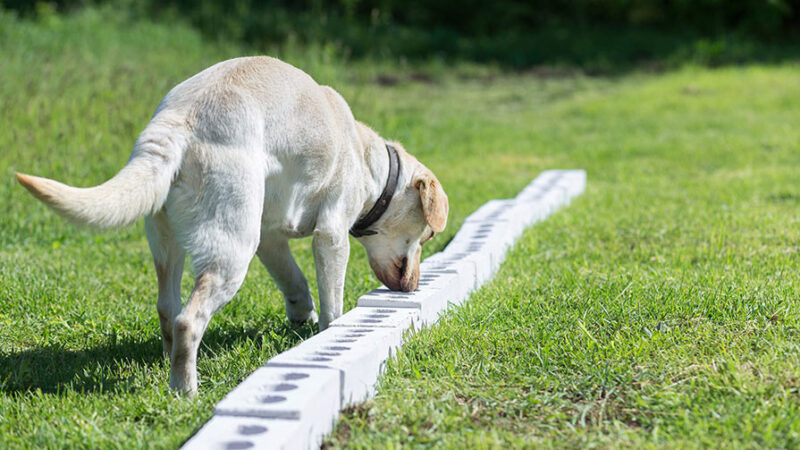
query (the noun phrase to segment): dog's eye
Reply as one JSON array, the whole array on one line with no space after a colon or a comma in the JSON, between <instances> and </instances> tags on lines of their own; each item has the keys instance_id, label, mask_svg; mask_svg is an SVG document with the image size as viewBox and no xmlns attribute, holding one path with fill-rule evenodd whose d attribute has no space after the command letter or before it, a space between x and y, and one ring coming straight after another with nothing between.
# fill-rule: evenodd
<instances>
[{"instance_id":1,"label":"dog's eye","mask_svg":"<svg viewBox=\"0 0 800 450\"><path fill-rule=\"evenodd\" d=\"M421 244L423 244L425 243L434 237L435 234L432 230L430 234L430 235L421 241Z\"/></svg>"}]
</instances>

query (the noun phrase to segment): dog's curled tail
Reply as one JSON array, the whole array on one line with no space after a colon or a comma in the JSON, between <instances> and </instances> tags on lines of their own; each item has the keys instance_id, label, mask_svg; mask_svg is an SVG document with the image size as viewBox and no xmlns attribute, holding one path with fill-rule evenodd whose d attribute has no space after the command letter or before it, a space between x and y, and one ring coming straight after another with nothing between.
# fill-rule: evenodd
<instances>
[{"instance_id":1,"label":"dog's curled tail","mask_svg":"<svg viewBox=\"0 0 800 450\"><path fill-rule=\"evenodd\" d=\"M187 146L187 134L183 127L165 126L154 121L144 131L137 140L130 158L127 163L113 178L98 186L87 188L76 188L50 179L17 173L17 180L37 198L49 206L60 215L76 223L90 226L99 229L115 228L129 225L143 215L154 213L161 209L167 197L172 182L180 167L185 147Z\"/></svg>"}]
</instances>

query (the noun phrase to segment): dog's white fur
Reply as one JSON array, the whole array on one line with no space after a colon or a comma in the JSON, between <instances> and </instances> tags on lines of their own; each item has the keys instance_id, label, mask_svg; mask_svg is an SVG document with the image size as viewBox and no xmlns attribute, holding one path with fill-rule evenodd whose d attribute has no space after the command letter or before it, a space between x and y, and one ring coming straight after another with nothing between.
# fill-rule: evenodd
<instances>
[{"instance_id":1,"label":"dog's white fur","mask_svg":"<svg viewBox=\"0 0 800 450\"><path fill-rule=\"evenodd\" d=\"M317 320L307 283L289 251L288 239L312 235L320 302L320 330L342 313L345 272L349 253L348 229L372 207L386 184L389 162L384 140L366 125L356 121L344 99L330 87L317 85L305 72L271 57L251 57L228 60L210 67L173 88L161 102L148 126L139 136L127 165L107 183L91 188L74 188L46 178L17 174L19 181L35 196L72 221L101 228L126 226L145 214L145 226L158 277L158 308L164 349L171 357L170 387L189 394L197 391L196 357L200 340L213 314L230 300L242 283L252 256L256 253L284 293L287 317L295 321ZM395 142L402 163L397 190L386 213L370 228L379 233L359 238L379 279L393 290L416 290L421 243L445 227L448 206L446 194L433 174ZM195 286L185 305L181 305L180 282L186 252L191 256L197 278Z\"/></svg>"}]
</instances>

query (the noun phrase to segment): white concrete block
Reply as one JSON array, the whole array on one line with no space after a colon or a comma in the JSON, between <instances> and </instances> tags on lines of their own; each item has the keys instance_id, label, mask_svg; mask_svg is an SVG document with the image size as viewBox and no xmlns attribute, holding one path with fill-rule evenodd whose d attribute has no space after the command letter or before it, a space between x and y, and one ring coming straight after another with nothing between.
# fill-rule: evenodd
<instances>
[{"instance_id":1,"label":"white concrete block","mask_svg":"<svg viewBox=\"0 0 800 450\"><path fill-rule=\"evenodd\" d=\"M430 272L442 272L444 271L449 273L454 272L461 276L464 272L460 266L460 259L452 256L452 255L444 252L440 252L423 261L420 265L420 273L423 274ZM464 279L469 285L474 287L474 272L472 275Z\"/></svg>"},{"instance_id":2,"label":"white concrete block","mask_svg":"<svg viewBox=\"0 0 800 450\"><path fill-rule=\"evenodd\" d=\"M535 209L527 208L525 204L517 203L514 210L514 216L513 220L509 221L505 232L508 243L507 247L510 248L514 246L519 238L524 232L526 228L536 222L537 215L538 215Z\"/></svg>"},{"instance_id":3,"label":"white concrete block","mask_svg":"<svg viewBox=\"0 0 800 450\"><path fill-rule=\"evenodd\" d=\"M555 182L559 178L563 176L565 171L561 169L552 169L541 172L533 181L533 183L546 184L551 184Z\"/></svg>"},{"instance_id":4,"label":"white concrete block","mask_svg":"<svg viewBox=\"0 0 800 450\"><path fill-rule=\"evenodd\" d=\"M430 286L422 286L417 291L409 292L392 291L383 286L359 298L357 306L366 307L395 308L409 308L419 310L421 325L428 325L434 323L442 312L448 307L448 299L453 293L438 288L434 288ZM451 281L457 281L456 277L451 277ZM433 276L439 274L430 274Z\"/></svg>"},{"instance_id":5,"label":"white concrete block","mask_svg":"<svg viewBox=\"0 0 800 450\"><path fill-rule=\"evenodd\" d=\"M469 289L470 292L480 287L483 282L479 281L485 279L484 271L490 267L480 260L466 259L471 253L467 252L461 252L454 251L450 252L440 252L441 257L437 259L436 267L440 269L454 270L461 274L464 281L469 281L471 286Z\"/></svg>"},{"instance_id":6,"label":"white concrete block","mask_svg":"<svg viewBox=\"0 0 800 450\"><path fill-rule=\"evenodd\" d=\"M452 284L458 280L458 273L453 269L448 269L442 268L435 270L434 269L423 271L423 267L421 263L420 268L420 276L418 290L434 290L447 296L454 295L449 291L453 288Z\"/></svg>"},{"instance_id":7,"label":"white concrete block","mask_svg":"<svg viewBox=\"0 0 800 450\"><path fill-rule=\"evenodd\" d=\"M332 430L332 426L327 429L314 429L309 422L296 420L274 419L228 416L213 416L196 434L180 448L186 450L211 450L256 449L305 450L314 448L318 449L325 435Z\"/></svg>"},{"instance_id":8,"label":"white concrete block","mask_svg":"<svg viewBox=\"0 0 800 450\"><path fill-rule=\"evenodd\" d=\"M465 223L461 230L455 235L444 251L447 252L468 250L469 251L485 251L484 246L498 244L506 247L512 244L513 240L508 232L510 224L506 219L502 221L489 221Z\"/></svg>"},{"instance_id":9,"label":"white concrete block","mask_svg":"<svg viewBox=\"0 0 800 450\"><path fill-rule=\"evenodd\" d=\"M521 202L515 199L501 201L491 214L480 213L469 217L451 242L458 242L461 236L472 234L475 227L479 227L488 235L488 239L503 241L506 248L513 246L526 227L533 223L538 217L544 214L544 208L527 203Z\"/></svg>"},{"instance_id":10,"label":"white concrete block","mask_svg":"<svg viewBox=\"0 0 800 450\"><path fill-rule=\"evenodd\" d=\"M489 277L497 271L507 252L515 241L512 230L512 225L507 221L501 222L481 222L481 227L477 233L468 231L452 241L443 252L447 255L455 255L459 258L469 258L476 261L477 273L481 273L480 268L484 261L488 262L488 273ZM476 229L472 225L469 229Z\"/></svg>"},{"instance_id":11,"label":"white concrete block","mask_svg":"<svg viewBox=\"0 0 800 450\"><path fill-rule=\"evenodd\" d=\"M568 198L568 200L571 200L582 193L585 189L586 183L586 172L583 170L570 170L565 172L561 179L558 182L559 185L566 189Z\"/></svg>"},{"instance_id":12,"label":"white concrete block","mask_svg":"<svg viewBox=\"0 0 800 450\"><path fill-rule=\"evenodd\" d=\"M465 220L465 223L470 222L480 222L501 220L505 218L504 215L514 208L515 204L515 199L498 199L496 200L491 200L480 207Z\"/></svg>"},{"instance_id":13,"label":"white concrete block","mask_svg":"<svg viewBox=\"0 0 800 450\"><path fill-rule=\"evenodd\" d=\"M560 186L550 186L548 189L540 192L535 196L527 199L519 199L519 208L529 208L528 212L530 213L526 219L526 226L529 226L548 217L558 209L567 205L567 194L566 189Z\"/></svg>"},{"instance_id":14,"label":"white concrete block","mask_svg":"<svg viewBox=\"0 0 800 450\"><path fill-rule=\"evenodd\" d=\"M548 217L559 209L564 207L568 202L567 193L566 189L559 185L551 187L541 198L540 201L549 206L549 210Z\"/></svg>"},{"instance_id":15,"label":"white concrete block","mask_svg":"<svg viewBox=\"0 0 800 450\"><path fill-rule=\"evenodd\" d=\"M474 262L476 269L476 289L479 288L493 277L496 272L496 268L493 265L491 256L477 253L465 255L463 257L464 261Z\"/></svg>"},{"instance_id":16,"label":"white concrete block","mask_svg":"<svg viewBox=\"0 0 800 450\"><path fill-rule=\"evenodd\" d=\"M449 243L447 248L463 246L466 247L475 243L483 242L493 240L497 240L508 243L511 241L505 232L509 224L508 220L498 221L485 220L487 221L476 221L466 222Z\"/></svg>"},{"instance_id":17,"label":"white concrete block","mask_svg":"<svg viewBox=\"0 0 800 450\"><path fill-rule=\"evenodd\" d=\"M444 299L444 306L435 315L431 314L427 316L427 321L423 316L423 324L428 325L432 325L450 306L454 305L461 304L464 300L474 288L474 276L471 275L473 269L467 265L463 265L465 273L460 273L458 269L460 266L452 267L449 269L429 270L423 271L421 266L419 290L430 289L435 291L435 295ZM431 307L430 311L433 312Z\"/></svg>"},{"instance_id":18,"label":"white concrete block","mask_svg":"<svg viewBox=\"0 0 800 450\"><path fill-rule=\"evenodd\" d=\"M442 269L438 271L430 271L427 273L446 273L450 276L448 285L442 289L446 294L448 306L459 305L463 303L475 289L476 285L475 270L475 265L468 261L458 261L453 264L450 269Z\"/></svg>"},{"instance_id":19,"label":"white concrete block","mask_svg":"<svg viewBox=\"0 0 800 450\"><path fill-rule=\"evenodd\" d=\"M452 249L452 251L448 248L445 252L441 252L445 255L446 260L451 264L459 264L472 266L470 272L474 274L474 283L473 290L478 288L493 276L494 272L492 258L490 254L478 251L472 251Z\"/></svg>"},{"instance_id":20,"label":"white concrete block","mask_svg":"<svg viewBox=\"0 0 800 450\"><path fill-rule=\"evenodd\" d=\"M474 287L474 269L467 264L461 273L458 269L463 266L452 265L448 259L439 256L425 261L420 266L420 277L418 290L411 292L404 292L392 291L382 286L361 297L358 301L358 305L363 307L384 308L405 308L418 310L421 324L426 325L434 323L450 304L458 304Z\"/></svg>"},{"instance_id":21,"label":"white concrete block","mask_svg":"<svg viewBox=\"0 0 800 450\"><path fill-rule=\"evenodd\" d=\"M519 201L516 208L519 221L517 232L517 238L523 233L525 229L538 222L545 219L550 212L551 209L549 205L545 205L539 202L533 201Z\"/></svg>"},{"instance_id":22,"label":"white concrete block","mask_svg":"<svg viewBox=\"0 0 800 450\"><path fill-rule=\"evenodd\" d=\"M564 191L566 203L584 191L586 184L586 172L583 170L552 170L543 173L522 190L516 198L519 201L523 201L528 202L537 200L547 191L558 188Z\"/></svg>"},{"instance_id":23,"label":"white concrete block","mask_svg":"<svg viewBox=\"0 0 800 450\"><path fill-rule=\"evenodd\" d=\"M329 326L344 327L364 327L371 328L375 327L384 328L399 328L406 330L412 327L416 328L420 328L420 314L418 310L409 308L373 307L363 307L357 306L333 321Z\"/></svg>"},{"instance_id":24,"label":"white concrete block","mask_svg":"<svg viewBox=\"0 0 800 450\"><path fill-rule=\"evenodd\" d=\"M534 205L541 204L540 200L544 194L548 191L549 187L547 188L541 187L537 187L534 189L527 189L524 192L525 195L521 194L518 196L516 198L518 204Z\"/></svg>"},{"instance_id":25,"label":"white concrete block","mask_svg":"<svg viewBox=\"0 0 800 450\"><path fill-rule=\"evenodd\" d=\"M328 368L305 367L301 368L275 367L261 367L254 372L219 402L215 408L215 415L236 416L300 420L310 423L316 429L328 427L335 421L341 404L340 389L340 375L338 371Z\"/></svg>"},{"instance_id":26,"label":"white concrete block","mask_svg":"<svg viewBox=\"0 0 800 450\"><path fill-rule=\"evenodd\" d=\"M526 201L537 198L541 193L546 191L557 182L560 177L552 171L555 176L545 177L541 175L532 181L516 196L516 200L521 201Z\"/></svg>"},{"instance_id":27,"label":"white concrete block","mask_svg":"<svg viewBox=\"0 0 800 450\"><path fill-rule=\"evenodd\" d=\"M563 177L568 176L567 171L559 170L550 170L542 173L530 183L517 195L516 199L524 201L535 200L544 192L549 190L560 182Z\"/></svg>"},{"instance_id":28,"label":"white concrete block","mask_svg":"<svg viewBox=\"0 0 800 450\"><path fill-rule=\"evenodd\" d=\"M377 327L337 327L330 327L289 350L277 355L268 361L266 367L290 367L294 368L313 367L331 368L338 370L341 376L340 388L342 405L345 406L365 401L374 395L376 382L379 375L385 368L385 364L396 348L402 345L405 330L401 328Z\"/></svg>"},{"instance_id":29,"label":"white concrete block","mask_svg":"<svg viewBox=\"0 0 800 450\"><path fill-rule=\"evenodd\" d=\"M424 278L427 274L438 273L453 273L457 278L450 287L453 291L450 302L456 304L461 304L476 287L476 264L471 261L465 261L458 258L452 258L441 252L439 252L421 263L420 268L421 278Z\"/></svg>"}]
</instances>

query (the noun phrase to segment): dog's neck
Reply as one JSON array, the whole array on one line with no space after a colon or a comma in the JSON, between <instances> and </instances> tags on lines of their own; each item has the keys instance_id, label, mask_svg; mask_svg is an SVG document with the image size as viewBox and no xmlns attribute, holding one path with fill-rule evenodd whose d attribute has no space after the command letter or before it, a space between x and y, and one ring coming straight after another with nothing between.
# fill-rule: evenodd
<instances>
[{"instance_id":1,"label":"dog's neck","mask_svg":"<svg viewBox=\"0 0 800 450\"><path fill-rule=\"evenodd\" d=\"M386 147L386 142L372 130L362 124L359 124L361 128L360 133L364 150L364 160L366 164L365 171L365 177L372 181L364 184L363 201L358 217L363 217L375 205L385 188L390 169L390 162L388 153ZM402 184L398 184L398 190ZM402 168L401 170L401 180L402 178Z\"/></svg>"}]
</instances>

